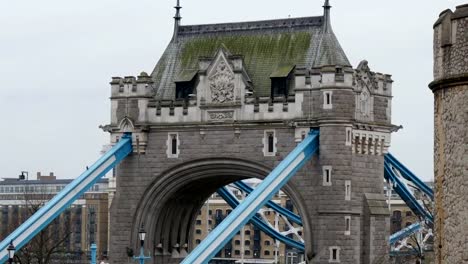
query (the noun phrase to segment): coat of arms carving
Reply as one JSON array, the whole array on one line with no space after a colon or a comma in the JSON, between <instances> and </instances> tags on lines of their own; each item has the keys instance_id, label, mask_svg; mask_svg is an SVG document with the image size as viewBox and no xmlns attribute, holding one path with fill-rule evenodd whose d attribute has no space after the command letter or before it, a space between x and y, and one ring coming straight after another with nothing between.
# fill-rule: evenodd
<instances>
[{"instance_id":1,"label":"coat of arms carving","mask_svg":"<svg viewBox=\"0 0 468 264\"><path fill-rule=\"evenodd\" d=\"M225 103L234 101L234 74L230 70L228 66L225 61L220 61L216 68L215 73L208 79L210 80L211 98L213 103Z\"/></svg>"}]
</instances>

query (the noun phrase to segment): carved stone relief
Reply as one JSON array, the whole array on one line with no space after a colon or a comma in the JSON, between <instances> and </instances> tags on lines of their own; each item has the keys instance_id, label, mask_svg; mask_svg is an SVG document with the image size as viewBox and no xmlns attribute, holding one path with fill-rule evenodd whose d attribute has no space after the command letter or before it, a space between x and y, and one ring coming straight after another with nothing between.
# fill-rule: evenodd
<instances>
[{"instance_id":1,"label":"carved stone relief","mask_svg":"<svg viewBox=\"0 0 468 264\"><path fill-rule=\"evenodd\" d=\"M230 120L234 119L234 112L232 111L217 111L215 112L208 112L209 119L213 121L219 121Z\"/></svg>"},{"instance_id":2,"label":"carved stone relief","mask_svg":"<svg viewBox=\"0 0 468 264\"><path fill-rule=\"evenodd\" d=\"M235 97L234 96L234 74L230 71L229 67L225 61L221 60L217 66L214 74L209 78L209 82L211 93L211 99L213 103L221 103L219 104L233 102Z\"/></svg>"}]
</instances>

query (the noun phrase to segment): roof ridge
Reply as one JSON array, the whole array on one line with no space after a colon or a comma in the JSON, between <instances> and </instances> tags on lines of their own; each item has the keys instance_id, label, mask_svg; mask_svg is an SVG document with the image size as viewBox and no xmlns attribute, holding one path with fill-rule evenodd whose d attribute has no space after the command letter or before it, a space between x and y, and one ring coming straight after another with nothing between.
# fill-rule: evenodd
<instances>
[{"instance_id":1,"label":"roof ridge","mask_svg":"<svg viewBox=\"0 0 468 264\"><path fill-rule=\"evenodd\" d=\"M238 31L259 30L263 29L286 28L298 27L321 26L323 22L323 16L311 16L309 17L303 17L291 18L277 19L263 20L240 22L217 23L211 24L185 25L180 27L178 33L180 35L190 34L211 33L231 31Z\"/></svg>"}]
</instances>

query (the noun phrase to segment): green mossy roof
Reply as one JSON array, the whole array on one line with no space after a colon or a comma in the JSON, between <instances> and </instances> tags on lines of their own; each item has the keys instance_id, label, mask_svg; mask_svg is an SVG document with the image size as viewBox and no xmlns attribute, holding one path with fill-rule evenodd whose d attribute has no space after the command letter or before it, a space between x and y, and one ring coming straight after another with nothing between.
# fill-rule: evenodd
<instances>
[{"instance_id":1,"label":"green mossy roof","mask_svg":"<svg viewBox=\"0 0 468 264\"><path fill-rule=\"evenodd\" d=\"M312 67L330 63L341 65L349 65L347 59L332 32L330 36L322 33L322 17L305 18L225 24L193 26L187 26L181 30L193 30L198 32L185 32L178 35L177 40L171 42L153 71L152 76L156 86L156 97L160 99L172 99L175 95L175 81L181 78L185 78L187 74L199 69L199 59L208 57L213 58L219 49L224 48L232 55L238 55L242 56L246 71L250 78L255 91L258 96L266 96L270 95L271 76L289 74L294 67ZM287 22L289 26L284 26Z\"/></svg>"},{"instance_id":2,"label":"green mossy roof","mask_svg":"<svg viewBox=\"0 0 468 264\"><path fill-rule=\"evenodd\" d=\"M213 57L223 44L232 55L242 55L246 70L252 81L254 88L258 94L263 95L270 93L270 75L284 64L289 65L304 64L311 39L311 34L307 32L301 32L299 33L285 33L272 35L268 35L230 36L217 37L215 36L197 39L186 43L182 49L181 56L182 68L197 68L199 57Z\"/></svg>"}]
</instances>

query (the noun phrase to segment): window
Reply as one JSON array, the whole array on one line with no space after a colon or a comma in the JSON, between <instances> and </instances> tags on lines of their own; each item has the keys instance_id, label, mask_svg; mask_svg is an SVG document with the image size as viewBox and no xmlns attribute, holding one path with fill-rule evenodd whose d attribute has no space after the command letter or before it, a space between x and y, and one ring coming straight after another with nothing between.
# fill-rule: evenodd
<instances>
[{"instance_id":1,"label":"window","mask_svg":"<svg viewBox=\"0 0 468 264\"><path fill-rule=\"evenodd\" d=\"M346 130L346 141L345 145L347 146L351 146L352 144L352 129L351 127L347 127Z\"/></svg>"},{"instance_id":2,"label":"window","mask_svg":"<svg viewBox=\"0 0 468 264\"><path fill-rule=\"evenodd\" d=\"M178 158L179 152L179 146L180 144L179 140L178 133L170 133L168 134L167 149L167 154L168 158Z\"/></svg>"},{"instance_id":3,"label":"window","mask_svg":"<svg viewBox=\"0 0 468 264\"><path fill-rule=\"evenodd\" d=\"M235 240L235 245L240 245L240 240Z\"/></svg>"},{"instance_id":4,"label":"window","mask_svg":"<svg viewBox=\"0 0 468 264\"><path fill-rule=\"evenodd\" d=\"M202 232L202 230L200 229L196 229L196 234L201 234Z\"/></svg>"},{"instance_id":5,"label":"window","mask_svg":"<svg viewBox=\"0 0 468 264\"><path fill-rule=\"evenodd\" d=\"M250 240L245 240L245 243L243 243L247 246L249 246L251 244Z\"/></svg>"},{"instance_id":6,"label":"window","mask_svg":"<svg viewBox=\"0 0 468 264\"><path fill-rule=\"evenodd\" d=\"M269 246L271 242L269 240L265 240L267 241L264 241L264 245L267 246Z\"/></svg>"},{"instance_id":7,"label":"window","mask_svg":"<svg viewBox=\"0 0 468 264\"><path fill-rule=\"evenodd\" d=\"M196 244L200 244L201 242L201 240L200 239L196 239Z\"/></svg>"},{"instance_id":8,"label":"window","mask_svg":"<svg viewBox=\"0 0 468 264\"><path fill-rule=\"evenodd\" d=\"M240 250L235 250L234 253L236 255L240 255Z\"/></svg>"},{"instance_id":9,"label":"window","mask_svg":"<svg viewBox=\"0 0 468 264\"><path fill-rule=\"evenodd\" d=\"M332 91L324 91L323 94L324 101L323 104L323 109L331 109L333 108L332 101Z\"/></svg>"},{"instance_id":10,"label":"window","mask_svg":"<svg viewBox=\"0 0 468 264\"><path fill-rule=\"evenodd\" d=\"M208 213L210 215L212 215L212 210L209 210Z\"/></svg>"},{"instance_id":11,"label":"window","mask_svg":"<svg viewBox=\"0 0 468 264\"><path fill-rule=\"evenodd\" d=\"M323 186L330 186L332 185L331 178L332 170L332 166L323 166Z\"/></svg>"},{"instance_id":12,"label":"window","mask_svg":"<svg viewBox=\"0 0 468 264\"><path fill-rule=\"evenodd\" d=\"M196 220L196 225L201 225L201 220Z\"/></svg>"},{"instance_id":13,"label":"window","mask_svg":"<svg viewBox=\"0 0 468 264\"><path fill-rule=\"evenodd\" d=\"M263 141L264 145L264 151L263 149L264 155L265 156L275 156L276 154L276 146L277 140L275 136L275 131L273 130L268 130L264 132L264 137Z\"/></svg>"},{"instance_id":14,"label":"window","mask_svg":"<svg viewBox=\"0 0 468 264\"><path fill-rule=\"evenodd\" d=\"M249 256L251 254L250 250L245 250L245 255Z\"/></svg>"},{"instance_id":15,"label":"window","mask_svg":"<svg viewBox=\"0 0 468 264\"><path fill-rule=\"evenodd\" d=\"M351 216L345 216L345 235L350 235L351 233Z\"/></svg>"},{"instance_id":16,"label":"window","mask_svg":"<svg viewBox=\"0 0 468 264\"><path fill-rule=\"evenodd\" d=\"M331 247L329 248L330 252L330 256L329 261L331 263L339 263L340 261L340 248L338 247Z\"/></svg>"},{"instance_id":17,"label":"window","mask_svg":"<svg viewBox=\"0 0 468 264\"><path fill-rule=\"evenodd\" d=\"M250 233L250 230L246 230L245 233L245 235L250 235L251 231Z\"/></svg>"},{"instance_id":18,"label":"window","mask_svg":"<svg viewBox=\"0 0 468 264\"><path fill-rule=\"evenodd\" d=\"M191 70L183 70L179 75L176 80L176 100L188 100L193 93L195 89L194 89L198 81L197 75L198 77L197 71Z\"/></svg>"},{"instance_id":19,"label":"window","mask_svg":"<svg viewBox=\"0 0 468 264\"><path fill-rule=\"evenodd\" d=\"M412 212L411 211L407 211L406 214L407 218L408 217L412 216Z\"/></svg>"},{"instance_id":20,"label":"window","mask_svg":"<svg viewBox=\"0 0 468 264\"><path fill-rule=\"evenodd\" d=\"M349 201L350 199L351 201L351 182L350 180L346 180L345 183L345 200Z\"/></svg>"},{"instance_id":21,"label":"window","mask_svg":"<svg viewBox=\"0 0 468 264\"><path fill-rule=\"evenodd\" d=\"M282 96L287 97L289 92L289 83L290 83L288 78L271 78L271 83L272 87L271 92L271 97L278 97Z\"/></svg>"},{"instance_id":22,"label":"window","mask_svg":"<svg viewBox=\"0 0 468 264\"><path fill-rule=\"evenodd\" d=\"M264 252L265 257L266 256L270 256L270 251L266 250Z\"/></svg>"},{"instance_id":23,"label":"window","mask_svg":"<svg viewBox=\"0 0 468 264\"><path fill-rule=\"evenodd\" d=\"M193 84L190 82L183 82L179 83L176 83L176 100L189 99L189 95L193 93Z\"/></svg>"}]
</instances>

